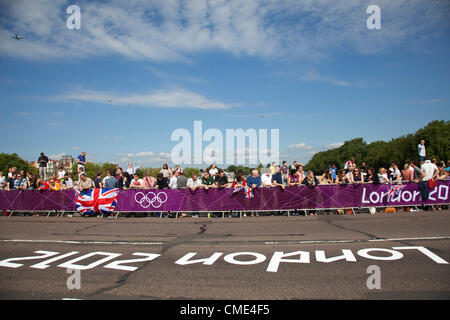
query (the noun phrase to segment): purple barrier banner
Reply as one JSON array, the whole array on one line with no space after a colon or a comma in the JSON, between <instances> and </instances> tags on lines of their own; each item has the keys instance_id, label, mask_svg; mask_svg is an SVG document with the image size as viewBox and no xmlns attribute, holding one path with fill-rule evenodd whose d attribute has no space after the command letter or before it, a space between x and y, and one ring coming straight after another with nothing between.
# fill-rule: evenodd
<instances>
[{"instance_id":1,"label":"purple barrier banner","mask_svg":"<svg viewBox=\"0 0 450 320\"><path fill-rule=\"evenodd\" d=\"M430 190L428 199L423 201L417 184L411 183L401 185L371 184L321 185L313 187L301 186L286 187L283 191L280 187L266 188L260 188L253 190L253 197L245 198L244 190L233 194L233 188L203 190L205 189L198 189L194 192L187 189L168 189L158 190L154 189L142 190L122 190L119 194L116 210L124 212L149 211L157 212L162 211L215 211L238 210L273 210L296 209L335 208L401 206L428 204L449 204L449 196L450 180L438 181L438 186ZM74 190L62 191L50 191L15 190L11 191L0 191L0 210L33 210L40 211L49 210L76 211Z\"/></svg>"}]
</instances>

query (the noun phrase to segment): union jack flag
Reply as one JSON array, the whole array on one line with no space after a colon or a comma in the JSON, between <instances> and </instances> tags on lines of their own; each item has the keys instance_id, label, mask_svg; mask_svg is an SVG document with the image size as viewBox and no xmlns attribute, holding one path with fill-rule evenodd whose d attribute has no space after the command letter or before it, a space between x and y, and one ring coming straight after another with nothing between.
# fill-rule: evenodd
<instances>
[{"instance_id":1,"label":"union jack flag","mask_svg":"<svg viewBox=\"0 0 450 320\"><path fill-rule=\"evenodd\" d=\"M254 198L254 196L252 188L251 188L247 186L243 187L234 187L232 192L233 194L238 192L242 190L244 190L245 198L248 199Z\"/></svg>"},{"instance_id":2,"label":"union jack flag","mask_svg":"<svg viewBox=\"0 0 450 320\"><path fill-rule=\"evenodd\" d=\"M402 189L403 190L405 187L405 185L391 185L388 190L388 197L391 197L393 194L398 195Z\"/></svg>"},{"instance_id":3,"label":"union jack flag","mask_svg":"<svg viewBox=\"0 0 450 320\"><path fill-rule=\"evenodd\" d=\"M74 190L76 191L75 198L77 211L83 214L102 213L108 213L114 211L116 206L119 193L119 189L96 189L85 191Z\"/></svg>"},{"instance_id":4,"label":"union jack flag","mask_svg":"<svg viewBox=\"0 0 450 320\"><path fill-rule=\"evenodd\" d=\"M252 188L251 188L247 186L245 188L244 186L245 198L248 199L254 198L253 192Z\"/></svg>"}]
</instances>

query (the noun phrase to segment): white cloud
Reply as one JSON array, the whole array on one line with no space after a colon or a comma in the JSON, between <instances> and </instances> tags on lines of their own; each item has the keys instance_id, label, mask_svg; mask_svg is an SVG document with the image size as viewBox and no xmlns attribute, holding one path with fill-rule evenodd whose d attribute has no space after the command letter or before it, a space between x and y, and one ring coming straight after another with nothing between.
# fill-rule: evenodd
<instances>
[{"instance_id":1,"label":"white cloud","mask_svg":"<svg viewBox=\"0 0 450 320\"><path fill-rule=\"evenodd\" d=\"M241 103L228 103L211 100L199 94L181 88L170 90L160 90L146 94L120 94L103 92L88 90L84 90L66 93L59 95L48 97L48 100L59 101L73 101L90 102L110 104L116 106L129 106L171 108L191 108L207 110L226 109L244 105Z\"/></svg>"},{"instance_id":2,"label":"white cloud","mask_svg":"<svg viewBox=\"0 0 450 320\"><path fill-rule=\"evenodd\" d=\"M288 148L292 150L311 150L312 148L312 147L303 142L302 143L294 144L289 145Z\"/></svg>"},{"instance_id":3,"label":"white cloud","mask_svg":"<svg viewBox=\"0 0 450 320\"><path fill-rule=\"evenodd\" d=\"M325 145L324 146L325 149L332 149L337 148L343 145L345 143L340 142L337 142L333 143Z\"/></svg>"},{"instance_id":4,"label":"white cloud","mask_svg":"<svg viewBox=\"0 0 450 320\"><path fill-rule=\"evenodd\" d=\"M117 55L132 59L140 59L156 61L190 61L190 57L197 53L218 50L238 56L242 55L257 56L270 59L282 56L293 56L313 60L327 59L333 49L350 49L366 54L372 54L392 49L403 43L414 49L419 48L426 49L426 40L448 28L448 7L445 1L400 0L396 1L382 0L376 1L382 10L382 30L368 30L366 26L367 15L366 8L372 1L288 0L237 0L231 1L183 0L125 1L111 0L107 2L79 1L81 12L81 30L68 30L65 26L67 0L43 1L15 0L2 4L2 20L7 22L0 25L0 38L10 40L0 41L0 54L31 59L80 58L110 55ZM25 38L20 41L10 39L9 34L19 33Z\"/></svg>"}]
</instances>

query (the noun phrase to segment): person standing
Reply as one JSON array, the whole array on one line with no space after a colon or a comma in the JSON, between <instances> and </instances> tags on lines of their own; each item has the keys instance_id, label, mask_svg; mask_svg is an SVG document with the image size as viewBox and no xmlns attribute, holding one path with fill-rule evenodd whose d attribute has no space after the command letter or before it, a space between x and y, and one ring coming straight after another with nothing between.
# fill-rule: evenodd
<instances>
[{"instance_id":1,"label":"person standing","mask_svg":"<svg viewBox=\"0 0 450 320\"><path fill-rule=\"evenodd\" d=\"M38 159L39 167L39 174L42 179L47 180L47 164L49 160L47 156L42 152L41 151L40 156Z\"/></svg>"},{"instance_id":2,"label":"person standing","mask_svg":"<svg viewBox=\"0 0 450 320\"><path fill-rule=\"evenodd\" d=\"M424 161L426 154L425 141L423 138L420 143L419 145L418 143L418 149L419 161L422 162Z\"/></svg>"},{"instance_id":3,"label":"person standing","mask_svg":"<svg viewBox=\"0 0 450 320\"><path fill-rule=\"evenodd\" d=\"M86 161L86 152L82 152L77 158L78 166L78 170L79 172L81 167L82 168L84 173L86 170L85 171Z\"/></svg>"}]
</instances>

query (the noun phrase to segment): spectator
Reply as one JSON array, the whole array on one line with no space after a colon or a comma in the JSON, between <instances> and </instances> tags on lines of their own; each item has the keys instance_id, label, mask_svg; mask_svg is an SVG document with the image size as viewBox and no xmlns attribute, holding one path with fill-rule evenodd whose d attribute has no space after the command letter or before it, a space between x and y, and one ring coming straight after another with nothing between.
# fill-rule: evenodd
<instances>
[{"instance_id":1,"label":"spectator","mask_svg":"<svg viewBox=\"0 0 450 320\"><path fill-rule=\"evenodd\" d=\"M213 162L213 165L212 163L209 171L209 175L214 178L218 175L218 170L215 165Z\"/></svg>"},{"instance_id":2,"label":"spectator","mask_svg":"<svg viewBox=\"0 0 450 320\"><path fill-rule=\"evenodd\" d=\"M10 175L6 181L6 185L5 186L6 190L13 190L15 189L14 185L14 181L16 180L18 173L16 172L11 171L11 177Z\"/></svg>"},{"instance_id":3,"label":"spectator","mask_svg":"<svg viewBox=\"0 0 450 320\"><path fill-rule=\"evenodd\" d=\"M47 164L49 161L48 157L42 152L41 151L40 156L38 159L39 167L39 174L42 179L46 180L47 178Z\"/></svg>"},{"instance_id":4,"label":"spectator","mask_svg":"<svg viewBox=\"0 0 450 320\"><path fill-rule=\"evenodd\" d=\"M196 191L201 185L201 182L199 178L198 180L198 176L194 173L191 178L189 178L187 182L186 187L192 191Z\"/></svg>"},{"instance_id":5,"label":"spectator","mask_svg":"<svg viewBox=\"0 0 450 320\"><path fill-rule=\"evenodd\" d=\"M163 176L163 172L162 174L161 172L157 174L157 176L155 184L155 188L160 189L164 189L169 188L168 179Z\"/></svg>"},{"instance_id":6,"label":"spectator","mask_svg":"<svg viewBox=\"0 0 450 320\"><path fill-rule=\"evenodd\" d=\"M413 169L413 178L415 183L419 183L425 176L423 170L418 167L418 163L417 160L411 160L410 165Z\"/></svg>"},{"instance_id":7,"label":"spectator","mask_svg":"<svg viewBox=\"0 0 450 320\"><path fill-rule=\"evenodd\" d=\"M404 182L409 182L414 180L414 169L412 170L410 170L410 165L405 163L404 168L401 173L401 180Z\"/></svg>"},{"instance_id":8,"label":"spectator","mask_svg":"<svg viewBox=\"0 0 450 320\"><path fill-rule=\"evenodd\" d=\"M72 174L67 174L69 175L66 175L64 188L62 189L66 190L70 190L74 188L74 183Z\"/></svg>"},{"instance_id":9,"label":"spectator","mask_svg":"<svg viewBox=\"0 0 450 320\"><path fill-rule=\"evenodd\" d=\"M93 188L93 184L92 180L88 177L87 176L85 172L82 172L80 175L80 180L78 184L79 189L82 191L87 191Z\"/></svg>"},{"instance_id":10,"label":"spectator","mask_svg":"<svg viewBox=\"0 0 450 320\"><path fill-rule=\"evenodd\" d=\"M115 172L116 172L117 188L122 189L124 188L124 178L122 168L119 167Z\"/></svg>"},{"instance_id":11,"label":"spectator","mask_svg":"<svg viewBox=\"0 0 450 320\"><path fill-rule=\"evenodd\" d=\"M50 189L54 191L59 191L61 190L61 186L59 182L59 180L52 178L50 180Z\"/></svg>"},{"instance_id":12,"label":"spectator","mask_svg":"<svg viewBox=\"0 0 450 320\"><path fill-rule=\"evenodd\" d=\"M288 178L288 184L289 186L293 186L300 185L301 183L300 176L296 169L292 169L290 174Z\"/></svg>"},{"instance_id":13,"label":"spectator","mask_svg":"<svg viewBox=\"0 0 450 320\"><path fill-rule=\"evenodd\" d=\"M331 163L330 168L333 180L334 181L336 181L337 177L337 169L335 163Z\"/></svg>"},{"instance_id":14,"label":"spectator","mask_svg":"<svg viewBox=\"0 0 450 320\"><path fill-rule=\"evenodd\" d=\"M119 172L119 168L121 171L121 167L120 169L119 164L115 164L114 175L118 181L118 176L120 175Z\"/></svg>"},{"instance_id":15,"label":"spectator","mask_svg":"<svg viewBox=\"0 0 450 320\"><path fill-rule=\"evenodd\" d=\"M29 189L33 190L37 190L38 186L38 184L37 183L40 178L39 175L37 175L31 176L31 175L31 173L27 173L32 177L30 179L29 185Z\"/></svg>"},{"instance_id":16,"label":"spectator","mask_svg":"<svg viewBox=\"0 0 450 320\"><path fill-rule=\"evenodd\" d=\"M382 168L379 169L379 182L382 183L389 183L388 174L387 176L386 169L382 167Z\"/></svg>"},{"instance_id":17,"label":"spectator","mask_svg":"<svg viewBox=\"0 0 450 320\"><path fill-rule=\"evenodd\" d=\"M448 175L446 170L445 169L445 165L445 164L438 167L438 171L437 180L443 180L447 179Z\"/></svg>"},{"instance_id":18,"label":"spectator","mask_svg":"<svg viewBox=\"0 0 450 320\"><path fill-rule=\"evenodd\" d=\"M178 189L182 188L186 188L187 182L188 180L184 174L184 170L180 168L179 175L177 178L177 187Z\"/></svg>"},{"instance_id":19,"label":"spectator","mask_svg":"<svg viewBox=\"0 0 450 320\"><path fill-rule=\"evenodd\" d=\"M423 181L428 181L432 179L435 179L438 175L438 169L436 165L432 163L431 162L429 158L425 157L425 162L421 167L425 175L423 179Z\"/></svg>"},{"instance_id":20,"label":"spectator","mask_svg":"<svg viewBox=\"0 0 450 320\"><path fill-rule=\"evenodd\" d=\"M103 187L107 189L113 189L117 188L118 184L117 179L114 177L113 176L111 170L107 170L107 173L105 178L103 182Z\"/></svg>"},{"instance_id":21,"label":"spectator","mask_svg":"<svg viewBox=\"0 0 450 320\"><path fill-rule=\"evenodd\" d=\"M367 176L367 170L368 170L366 162L362 162L360 169L361 173L363 176L363 178L366 174Z\"/></svg>"},{"instance_id":22,"label":"spectator","mask_svg":"<svg viewBox=\"0 0 450 320\"><path fill-rule=\"evenodd\" d=\"M57 175L58 180L61 182L61 180L63 180L66 174L66 172L65 172L63 167L61 166L60 165Z\"/></svg>"},{"instance_id":23,"label":"spectator","mask_svg":"<svg viewBox=\"0 0 450 320\"><path fill-rule=\"evenodd\" d=\"M272 185L275 186L280 186L284 191L285 187L283 183L283 179L282 172L280 166L277 165L275 169L275 174L272 175Z\"/></svg>"},{"instance_id":24,"label":"spectator","mask_svg":"<svg viewBox=\"0 0 450 320\"><path fill-rule=\"evenodd\" d=\"M175 173L180 173L182 170L183 169L179 166L181 165L176 165L175 168Z\"/></svg>"},{"instance_id":25,"label":"spectator","mask_svg":"<svg viewBox=\"0 0 450 320\"><path fill-rule=\"evenodd\" d=\"M215 177L215 181L216 187L222 188L226 188L228 185L228 179L223 170L219 170L219 172L218 176Z\"/></svg>"},{"instance_id":26,"label":"spectator","mask_svg":"<svg viewBox=\"0 0 450 320\"><path fill-rule=\"evenodd\" d=\"M134 176L134 175L138 169L142 167L143 166L138 166L134 167L131 162L129 163L128 164L128 168L126 170L130 176Z\"/></svg>"},{"instance_id":27,"label":"spectator","mask_svg":"<svg viewBox=\"0 0 450 320\"><path fill-rule=\"evenodd\" d=\"M94 181L94 187L97 188L103 188L102 177L102 173L100 170L98 173L97 171L96 177Z\"/></svg>"},{"instance_id":28,"label":"spectator","mask_svg":"<svg viewBox=\"0 0 450 320\"><path fill-rule=\"evenodd\" d=\"M281 172L283 180L283 183L287 185L288 183L289 172L289 168L286 161L283 161L283 164L281 168Z\"/></svg>"},{"instance_id":29,"label":"spectator","mask_svg":"<svg viewBox=\"0 0 450 320\"><path fill-rule=\"evenodd\" d=\"M176 189L177 187L177 182L178 172L177 174L175 170L173 170L169 183L169 188L172 189Z\"/></svg>"},{"instance_id":30,"label":"spectator","mask_svg":"<svg viewBox=\"0 0 450 320\"><path fill-rule=\"evenodd\" d=\"M320 184L333 184L335 180L333 177L333 172L331 168L327 169L326 169L322 175L318 180Z\"/></svg>"},{"instance_id":31,"label":"spectator","mask_svg":"<svg viewBox=\"0 0 450 320\"><path fill-rule=\"evenodd\" d=\"M246 185L246 180L244 176L242 171L240 170L235 177L231 187L233 188L238 187L245 187Z\"/></svg>"},{"instance_id":32,"label":"spectator","mask_svg":"<svg viewBox=\"0 0 450 320\"><path fill-rule=\"evenodd\" d=\"M277 165L275 161L273 161L269 169L270 169L270 173L271 175L275 174Z\"/></svg>"},{"instance_id":33,"label":"spectator","mask_svg":"<svg viewBox=\"0 0 450 320\"><path fill-rule=\"evenodd\" d=\"M86 152L82 152L77 158L78 168L78 172L81 167L83 170L83 172L85 172L86 160Z\"/></svg>"},{"instance_id":34,"label":"spectator","mask_svg":"<svg viewBox=\"0 0 450 320\"><path fill-rule=\"evenodd\" d=\"M143 185L145 189L155 188L156 183L156 179L152 176L151 176L149 172L147 171L143 180Z\"/></svg>"},{"instance_id":35,"label":"spectator","mask_svg":"<svg viewBox=\"0 0 450 320\"><path fill-rule=\"evenodd\" d=\"M265 172L261 177L262 186L265 187L271 187L272 185L272 178L271 169L266 167Z\"/></svg>"},{"instance_id":36,"label":"spectator","mask_svg":"<svg viewBox=\"0 0 450 320\"><path fill-rule=\"evenodd\" d=\"M3 176L3 172L0 172L0 190L1 190L5 189L6 183L6 179L4 175Z\"/></svg>"},{"instance_id":37,"label":"spectator","mask_svg":"<svg viewBox=\"0 0 450 320\"><path fill-rule=\"evenodd\" d=\"M398 166L397 162L392 162L389 171L389 180L392 182L400 182L401 180L401 173L399 169L398 170Z\"/></svg>"},{"instance_id":38,"label":"spectator","mask_svg":"<svg viewBox=\"0 0 450 320\"><path fill-rule=\"evenodd\" d=\"M357 166L353 171L352 182L355 183L364 183L364 176L363 176L361 171Z\"/></svg>"},{"instance_id":39,"label":"spectator","mask_svg":"<svg viewBox=\"0 0 450 320\"><path fill-rule=\"evenodd\" d=\"M215 182L213 177L211 176L207 170L204 173L202 178L201 179L201 187L205 189L206 190L215 186Z\"/></svg>"},{"instance_id":40,"label":"spectator","mask_svg":"<svg viewBox=\"0 0 450 320\"><path fill-rule=\"evenodd\" d=\"M37 186L38 186L37 190L41 191L48 190L50 189L50 185L43 179L39 178L39 180L37 182Z\"/></svg>"},{"instance_id":41,"label":"spectator","mask_svg":"<svg viewBox=\"0 0 450 320\"><path fill-rule=\"evenodd\" d=\"M365 182L369 183L378 184L379 184L379 178L377 173L376 175L376 172L374 168L371 167L367 169L367 174L365 178Z\"/></svg>"},{"instance_id":42,"label":"spectator","mask_svg":"<svg viewBox=\"0 0 450 320\"><path fill-rule=\"evenodd\" d=\"M28 184L26 178L20 173L16 175L16 179L14 181L14 189L26 190L28 186Z\"/></svg>"},{"instance_id":43,"label":"spectator","mask_svg":"<svg viewBox=\"0 0 450 320\"><path fill-rule=\"evenodd\" d=\"M345 163L344 168L347 172L348 173L353 167L353 170L356 166L355 159L353 156L350 160Z\"/></svg>"},{"instance_id":44,"label":"spectator","mask_svg":"<svg viewBox=\"0 0 450 320\"><path fill-rule=\"evenodd\" d=\"M135 177L131 180L130 187L130 188L135 189L143 189L144 185L143 186L143 181L144 180L140 179L139 174L136 173L132 176Z\"/></svg>"},{"instance_id":45,"label":"spectator","mask_svg":"<svg viewBox=\"0 0 450 320\"><path fill-rule=\"evenodd\" d=\"M426 154L425 141L423 138L418 145L418 147L417 145L418 151L419 161L421 162L425 160Z\"/></svg>"},{"instance_id":46,"label":"spectator","mask_svg":"<svg viewBox=\"0 0 450 320\"><path fill-rule=\"evenodd\" d=\"M305 177L305 173L303 169L304 165L303 164L299 164L297 167L297 172L299 176L299 183L301 184L303 180Z\"/></svg>"},{"instance_id":47,"label":"spectator","mask_svg":"<svg viewBox=\"0 0 450 320\"><path fill-rule=\"evenodd\" d=\"M312 170L309 170L306 175L305 179L302 182L302 184L308 186L313 187L318 185L319 183L319 182L315 176Z\"/></svg>"},{"instance_id":48,"label":"spectator","mask_svg":"<svg viewBox=\"0 0 450 320\"><path fill-rule=\"evenodd\" d=\"M338 174L336 181L336 183L341 184L345 184L350 183L350 182L347 176L346 171L347 170L343 169L339 171Z\"/></svg>"},{"instance_id":49,"label":"spectator","mask_svg":"<svg viewBox=\"0 0 450 320\"><path fill-rule=\"evenodd\" d=\"M123 189L129 189L131 184L131 179L132 181L130 174L129 176L128 172L124 172L122 173L123 183Z\"/></svg>"},{"instance_id":50,"label":"spectator","mask_svg":"<svg viewBox=\"0 0 450 320\"><path fill-rule=\"evenodd\" d=\"M253 169L251 172L251 174L247 179L247 185L251 187L252 188L256 188L261 186L262 182L261 177L260 177L257 169Z\"/></svg>"},{"instance_id":51,"label":"spectator","mask_svg":"<svg viewBox=\"0 0 450 320\"><path fill-rule=\"evenodd\" d=\"M450 172L450 160L447 161L447 166L445 170L448 172Z\"/></svg>"},{"instance_id":52,"label":"spectator","mask_svg":"<svg viewBox=\"0 0 450 320\"><path fill-rule=\"evenodd\" d=\"M163 164L163 166L159 173L162 173L163 174L163 178L164 178L168 181L170 177L170 171L167 164Z\"/></svg>"}]
</instances>

